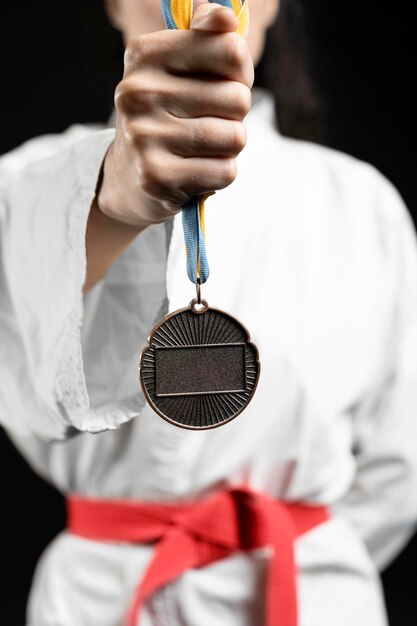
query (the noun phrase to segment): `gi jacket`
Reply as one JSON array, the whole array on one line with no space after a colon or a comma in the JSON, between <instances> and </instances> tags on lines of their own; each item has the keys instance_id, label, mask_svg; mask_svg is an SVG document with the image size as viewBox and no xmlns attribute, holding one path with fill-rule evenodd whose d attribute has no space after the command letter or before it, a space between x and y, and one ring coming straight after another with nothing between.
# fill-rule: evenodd
<instances>
[{"instance_id":1,"label":"gi jacket","mask_svg":"<svg viewBox=\"0 0 417 626\"><path fill-rule=\"evenodd\" d=\"M66 133L33 139L0 160L0 421L33 468L64 492L99 497L185 502L225 486L244 484L277 498L330 505L333 518L297 540L301 626L383 626L386 621L377 568L385 565L398 553L414 529L417 507L417 261L415 236L408 213L396 190L372 167L346 155L312 144L282 137L275 129L273 99L268 92L255 88L252 109L245 120L249 141L237 159L238 179L208 199L206 209L207 250L212 274L202 291L209 304L232 313L248 327L260 353L262 370L257 392L246 410L229 424L211 431L189 432L166 423L146 405L138 383L138 356L154 323L167 312L187 305L195 293L186 275L181 217L146 229L87 294L81 293L86 273L86 224L102 161L115 133L111 128L72 126ZM63 533L49 546L36 571L28 611L28 626L114 626L122 624L133 592L152 555L153 545L104 544ZM268 555L263 551L235 555L206 568L191 570L156 594L143 610L141 625L254 626L262 623L262 581Z\"/></svg>"}]
</instances>

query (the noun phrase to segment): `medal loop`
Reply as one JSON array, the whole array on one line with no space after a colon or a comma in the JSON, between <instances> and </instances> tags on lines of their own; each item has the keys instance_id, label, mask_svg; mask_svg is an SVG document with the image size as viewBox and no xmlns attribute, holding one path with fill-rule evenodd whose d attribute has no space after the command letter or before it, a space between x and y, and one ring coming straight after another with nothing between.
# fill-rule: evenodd
<instances>
[{"instance_id":1,"label":"medal loop","mask_svg":"<svg viewBox=\"0 0 417 626\"><path fill-rule=\"evenodd\" d=\"M208 309L209 308L208 304L206 300L202 299L201 298L199 302L195 297L190 303L191 310L196 314L201 314L205 313Z\"/></svg>"},{"instance_id":2,"label":"medal loop","mask_svg":"<svg viewBox=\"0 0 417 626\"><path fill-rule=\"evenodd\" d=\"M191 282L195 284L204 284L209 276L209 266L207 258L205 243L204 208L204 203L209 196L214 195L216 191L211 191L192 198L182 207L182 222L186 249L187 263L187 273ZM193 0L160 0L162 12L166 28L171 29L190 29L193 12ZM238 27L236 32L244 37L248 36L249 20L248 0L207 0L232 9L238 19Z\"/></svg>"}]
</instances>

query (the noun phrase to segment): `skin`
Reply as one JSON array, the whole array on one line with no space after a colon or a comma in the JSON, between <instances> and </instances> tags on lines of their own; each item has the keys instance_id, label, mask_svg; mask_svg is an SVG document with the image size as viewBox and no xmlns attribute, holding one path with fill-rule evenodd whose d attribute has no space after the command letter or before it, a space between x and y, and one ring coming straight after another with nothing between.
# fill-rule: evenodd
<instances>
[{"instance_id":1,"label":"skin","mask_svg":"<svg viewBox=\"0 0 417 626\"><path fill-rule=\"evenodd\" d=\"M116 135L105 157L87 227L87 274L84 291L88 291L105 273L114 261L145 228L173 217L193 195L226 188L237 176L236 158L246 144L246 130L243 121L250 109L255 66L262 54L267 27L276 19L279 0L250 0L250 29L246 40L236 33L238 22L232 10L203 0L194 0L194 11L190 30L166 30L162 17L159 0L105 0L110 21L122 32L126 47L123 77L115 91L115 105L117 116Z\"/></svg>"}]
</instances>

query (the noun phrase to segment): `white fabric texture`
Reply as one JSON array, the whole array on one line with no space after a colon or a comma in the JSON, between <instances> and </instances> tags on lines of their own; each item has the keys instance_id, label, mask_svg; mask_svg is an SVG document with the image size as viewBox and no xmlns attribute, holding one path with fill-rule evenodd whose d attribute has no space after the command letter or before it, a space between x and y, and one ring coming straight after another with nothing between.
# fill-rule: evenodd
<instances>
[{"instance_id":1,"label":"white fabric texture","mask_svg":"<svg viewBox=\"0 0 417 626\"><path fill-rule=\"evenodd\" d=\"M378 572L401 550L415 528L417 513L417 257L414 230L399 193L371 166L340 153L305 142L286 139L275 130L273 99L267 91L255 89L252 109L245 120L249 139L238 159L238 177L231 185L208 199L206 211L207 249L212 275L202 291L209 304L234 314L248 327L260 353L262 369L257 392L247 409L231 423L211 431L189 432L166 423L146 405L137 380L138 355L152 326L165 313L187 305L195 293L186 275L181 218L145 230L86 295L81 294L86 270L85 229L102 161L115 132L111 129L76 126L61 135L35 139L0 159L0 421L34 469L65 493L159 501L188 501L227 485L247 484L276 498L329 504L334 517L297 540L301 626L386 626L386 618ZM48 547L37 568L28 607L27 626L122 626L134 591L153 552L151 546L86 541L63 532ZM259 626L263 623L265 573L268 553L261 551L233 556L208 567L188 572L156 594L141 613L140 626Z\"/></svg>"}]
</instances>

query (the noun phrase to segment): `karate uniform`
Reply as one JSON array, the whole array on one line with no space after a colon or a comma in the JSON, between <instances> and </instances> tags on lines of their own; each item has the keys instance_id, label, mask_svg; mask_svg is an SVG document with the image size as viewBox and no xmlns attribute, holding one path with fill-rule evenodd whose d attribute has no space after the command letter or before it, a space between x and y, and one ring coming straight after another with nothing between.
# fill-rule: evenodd
<instances>
[{"instance_id":1,"label":"karate uniform","mask_svg":"<svg viewBox=\"0 0 417 626\"><path fill-rule=\"evenodd\" d=\"M255 396L244 412L226 426L194 433L175 427L158 417L145 402L138 383L138 354L155 322L168 312L186 306L196 293L186 274L181 217L147 228L114 263L104 277L83 297L86 263L85 237L87 220L102 161L115 133L112 128L76 125L61 134L33 139L0 159L0 422L33 468L62 492L87 497L181 503L207 496L226 486L246 485L279 500L329 505L332 518L296 540L300 626L383 626L387 623L378 571L392 560L413 533L417 514L417 246L411 221L397 191L373 167L336 151L281 136L275 129L273 99L269 92L255 87L252 107L246 119L248 143L237 159L238 179L208 199L206 209L207 250L212 275L201 291L210 304L237 316L248 328L260 352L261 376ZM37 567L28 604L27 626L120 626L156 547L87 540L64 531L48 546ZM232 556L208 566L188 572L153 595L140 614L140 626L262 626L265 578L269 555L268 548Z\"/></svg>"}]
</instances>

